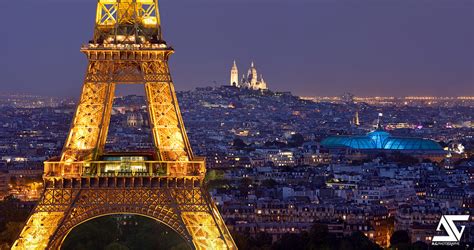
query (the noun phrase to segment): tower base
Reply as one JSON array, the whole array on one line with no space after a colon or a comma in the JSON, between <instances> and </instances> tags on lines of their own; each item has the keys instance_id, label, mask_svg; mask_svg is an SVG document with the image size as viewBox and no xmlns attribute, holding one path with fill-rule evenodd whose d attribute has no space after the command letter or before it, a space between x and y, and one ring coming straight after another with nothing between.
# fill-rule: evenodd
<instances>
[{"instance_id":1,"label":"tower base","mask_svg":"<svg viewBox=\"0 0 474 250\"><path fill-rule=\"evenodd\" d=\"M168 226L179 234L189 245L191 249L237 249L218 211L207 192L201 185L201 181L183 178L125 177L94 177L96 178L62 179L46 181L46 189L39 203L28 220L26 225L12 249L59 249L63 241L73 228L89 220L99 217L114 214L136 214L154 219Z\"/></svg>"}]
</instances>

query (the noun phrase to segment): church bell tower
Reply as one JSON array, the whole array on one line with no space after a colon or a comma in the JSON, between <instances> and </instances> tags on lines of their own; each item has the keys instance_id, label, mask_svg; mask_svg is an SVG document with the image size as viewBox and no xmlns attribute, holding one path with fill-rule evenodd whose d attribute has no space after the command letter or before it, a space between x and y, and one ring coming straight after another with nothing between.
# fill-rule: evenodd
<instances>
[{"instance_id":1,"label":"church bell tower","mask_svg":"<svg viewBox=\"0 0 474 250\"><path fill-rule=\"evenodd\" d=\"M235 59L231 70L230 83L231 86L239 87L239 81L238 77L239 77L238 70Z\"/></svg>"}]
</instances>

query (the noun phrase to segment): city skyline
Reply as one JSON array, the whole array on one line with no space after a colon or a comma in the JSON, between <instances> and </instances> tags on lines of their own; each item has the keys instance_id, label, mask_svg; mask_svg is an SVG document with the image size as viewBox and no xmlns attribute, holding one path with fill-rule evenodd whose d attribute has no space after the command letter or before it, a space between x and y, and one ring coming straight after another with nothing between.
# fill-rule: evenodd
<instances>
[{"instance_id":1,"label":"city skyline","mask_svg":"<svg viewBox=\"0 0 474 250\"><path fill-rule=\"evenodd\" d=\"M21 0L0 5L8 13L0 16L8 31L0 43L2 49L0 95L0 249L205 249L228 250L283 249L428 249L432 246L456 246L467 249L474 241L474 109L473 69L474 35L469 26L474 16L472 0L435 1L431 0L227 0L178 1L162 0L115 0ZM95 21L92 37L85 35L86 19Z\"/></svg>"},{"instance_id":2,"label":"city skyline","mask_svg":"<svg viewBox=\"0 0 474 250\"><path fill-rule=\"evenodd\" d=\"M448 210L456 214L463 214L474 207L472 202L473 166L472 154L473 144L472 101L430 104L419 101L406 105L387 105L383 103L311 102L283 93L264 93L223 86L218 88L205 88L177 93L193 152L197 155L205 156L209 179L208 186L228 227L241 239L261 238L257 232L266 232L272 236L268 242L262 244L273 245L285 240L285 233L297 234L310 229L317 217L318 224L327 225L329 234L346 235L362 232L366 240L382 246L394 245L389 239L398 232L408 233L412 242L431 244L440 218ZM11 195L22 202L31 204L39 199L43 173L42 161L61 153L75 108L58 100L45 105L32 98L13 98L9 100L0 99L1 155L0 166L0 198ZM151 130L145 98L129 97L116 99L105 149L109 152L142 149L153 149ZM473 242L474 234L467 230L462 237L462 242ZM35 179L30 181L24 175L26 167ZM15 221L25 221L27 217L10 218ZM97 244L111 244L101 238ZM85 233L72 231L71 235L81 235ZM5 209L8 199L0 203ZM25 207L26 216L32 207ZM298 241L305 243L310 239L302 239ZM334 242L340 242L345 239L337 238ZM465 228L473 228L470 222Z\"/></svg>"},{"instance_id":3,"label":"city skyline","mask_svg":"<svg viewBox=\"0 0 474 250\"><path fill-rule=\"evenodd\" d=\"M165 40L175 48L177 53L170 59L177 90L186 90L204 86L225 85L228 81L228 72L234 59L240 62L254 61L265 74L271 90L290 91L297 95L308 96L336 96L348 91L358 96L474 96L474 59L474 32L469 27L474 17L472 10L474 3L470 1L386 1L382 2L366 1L292 1L222 2L209 0L198 3L190 1L162 1L161 6ZM0 73L3 77L1 92L19 92L42 95L77 97L81 87L87 60L79 51L80 41L84 43L92 37L91 30L95 1L66 1L74 11L65 12L64 1L49 0L39 3L29 0L18 2L1 2L0 6L7 11L0 19L5 22L15 19L19 25L6 27L6 37L0 41L3 57ZM31 25L31 19L47 24L47 28L17 29ZM24 19L14 18L22 5L22 15L29 15ZM55 23L56 17L67 21ZM249 67L241 62L240 67ZM190 23L191 18L199 21ZM201 58L207 58L203 64Z\"/></svg>"}]
</instances>

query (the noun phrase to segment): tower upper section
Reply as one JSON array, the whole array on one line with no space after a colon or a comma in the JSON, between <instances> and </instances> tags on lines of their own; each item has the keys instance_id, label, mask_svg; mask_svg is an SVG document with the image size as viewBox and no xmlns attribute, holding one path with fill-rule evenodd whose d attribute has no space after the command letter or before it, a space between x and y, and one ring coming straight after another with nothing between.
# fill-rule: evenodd
<instances>
[{"instance_id":1,"label":"tower upper section","mask_svg":"<svg viewBox=\"0 0 474 250\"><path fill-rule=\"evenodd\" d=\"M95 44L165 44L162 40L158 0L98 0L96 18L94 37L92 42Z\"/></svg>"}]
</instances>

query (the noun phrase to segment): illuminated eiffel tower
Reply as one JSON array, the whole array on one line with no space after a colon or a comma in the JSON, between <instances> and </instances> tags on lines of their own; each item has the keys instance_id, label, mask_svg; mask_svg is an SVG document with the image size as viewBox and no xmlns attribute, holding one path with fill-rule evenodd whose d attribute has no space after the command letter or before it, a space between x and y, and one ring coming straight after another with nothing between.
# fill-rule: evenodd
<instances>
[{"instance_id":1,"label":"illuminated eiffel tower","mask_svg":"<svg viewBox=\"0 0 474 250\"><path fill-rule=\"evenodd\" d=\"M192 249L236 249L235 244L210 196L202 185L206 170L204 159L193 155L183 123L168 66L168 59L174 51L162 39L158 0L98 0L94 39L80 49L89 60L81 97L61 157L46 161L44 173L45 191L12 249L59 249L64 239L74 227L94 218L114 214L135 214L152 218L167 225L182 236ZM144 84L155 149L153 153L104 152L116 84Z\"/></svg>"}]
</instances>

